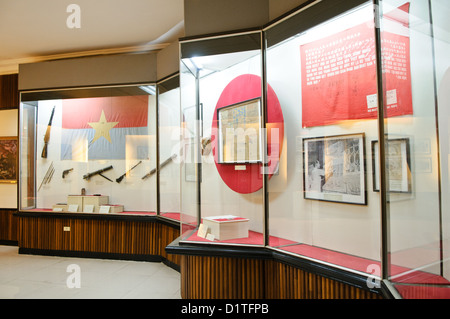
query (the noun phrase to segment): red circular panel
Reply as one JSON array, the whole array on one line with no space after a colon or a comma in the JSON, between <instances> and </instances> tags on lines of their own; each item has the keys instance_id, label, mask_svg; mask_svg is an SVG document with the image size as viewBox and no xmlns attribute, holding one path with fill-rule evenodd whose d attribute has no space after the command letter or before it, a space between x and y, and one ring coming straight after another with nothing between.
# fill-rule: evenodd
<instances>
[{"instance_id":1,"label":"red circular panel","mask_svg":"<svg viewBox=\"0 0 450 319\"><path fill-rule=\"evenodd\" d=\"M243 194L252 193L262 188L263 182L263 176L262 163L232 164L227 164L219 163L218 158L218 152L217 137L218 131L217 112L220 108L253 99L261 97L261 79L258 75L246 74L237 77L228 84L223 91L217 103L212 122L212 131L211 142L214 159L218 171L222 179L228 187L237 192ZM272 88L268 85L267 98L267 153L269 160L268 167L266 170L270 178L277 169L282 148L284 136L284 120L280 104L276 95ZM236 170L236 165L246 165L246 170Z\"/></svg>"}]
</instances>

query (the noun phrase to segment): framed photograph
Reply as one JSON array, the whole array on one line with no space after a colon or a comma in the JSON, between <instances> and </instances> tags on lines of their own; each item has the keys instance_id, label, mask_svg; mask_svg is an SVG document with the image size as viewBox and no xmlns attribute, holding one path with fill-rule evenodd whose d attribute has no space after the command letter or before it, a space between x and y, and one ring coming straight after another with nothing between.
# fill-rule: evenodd
<instances>
[{"instance_id":1,"label":"framed photograph","mask_svg":"<svg viewBox=\"0 0 450 319\"><path fill-rule=\"evenodd\" d=\"M385 147L386 157L386 169L389 188L389 192L396 193L411 193L411 174L410 151L410 143L408 138L400 138L398 139L388 139ZM373 174L373 191L380 191L379 182L380 173L379 166L379 145L378 141L372 141L372 152Z\"/></svg>"},{"instance_id":2,"label":"framed photograph","mask_svg":"<svg viewBox=\"0 0 450 319\"><path fill-rule=\"evenodd\" d=\"M303 138L303 144L304 198L309 199L353 204L366 205L366 174L365 161L365 135L361 133L359 134L311 138Z\"/></svg>"},{"instance_id":3,"label":"framed photograph","mask_svg":"<svg viewBox=\"0 0 450 319\"><path fill-rule=\"evenodd\" d=\"M18 137L0 137L0 183L17 183L18 173L17 165L18 163Z\"/></svg>"},{"instance_id":4,"label":"framed photograph","mask_svg":"<svg viewBox=\"0 0 450 319\"><path fill-rule=\"evenodd\" d=\"M251 163L258 163L262 161L262 131L261 100L258 98L223 107L217 110L218 130L218 162L222 164Z\"/></svg>"}]
</instances>

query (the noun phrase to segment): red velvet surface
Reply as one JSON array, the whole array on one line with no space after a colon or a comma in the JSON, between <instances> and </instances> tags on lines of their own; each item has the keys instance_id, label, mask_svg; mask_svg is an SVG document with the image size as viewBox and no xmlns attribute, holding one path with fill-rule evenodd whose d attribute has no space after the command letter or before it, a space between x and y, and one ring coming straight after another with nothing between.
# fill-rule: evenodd
<instances>
[{"instance_id":1,"label":"red velvet surface","mask_svg":"<svg viewBox=\"0 0 450 319\"><path fill-rule=\"evenodd\" d=\"M404 299L450 299L450 287L429 286L395 285L395 287L400 294Z\"/></svg>"}]
</instances>

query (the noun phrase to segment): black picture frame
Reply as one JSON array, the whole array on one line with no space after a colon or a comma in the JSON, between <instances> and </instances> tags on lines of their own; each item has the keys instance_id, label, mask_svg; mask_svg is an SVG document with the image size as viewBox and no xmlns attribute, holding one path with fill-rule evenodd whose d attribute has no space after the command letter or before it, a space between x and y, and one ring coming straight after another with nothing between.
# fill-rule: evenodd
<instances>
[{"instance_id":1,"label":"black picture frame","mask_svg":"<svg viewBox=\"0 0 450 319\"><path fill-rule=\"evenodd\" d=\"M302 142L303 152L303 173L304 199L362 205L367 205L366 176L365 145L365 133L351 134L320 137L303 138Z\"/></svg>"}]
</instances>

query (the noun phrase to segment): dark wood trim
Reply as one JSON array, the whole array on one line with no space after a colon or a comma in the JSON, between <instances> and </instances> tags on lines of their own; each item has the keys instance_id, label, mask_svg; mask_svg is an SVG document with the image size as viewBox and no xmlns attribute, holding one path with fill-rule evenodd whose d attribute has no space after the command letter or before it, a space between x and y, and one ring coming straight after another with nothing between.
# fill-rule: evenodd
<instances>
[{"instance_id":1,"label":"dark wood trim","mask_svg":"<svg viewBox=\"0 0 450 319\"><path fill-rule=\"evenodd\" d=\"M0 240L0 245L7 246L18 246L18 241L8 240Z\"/></svg>"},{"instance_id":2,"label":"dark wood trim","mask_svg":"<svg viewBox=\"0 0 450 319\"><path fill-rule=\"evenodd\" d=\"M17 211L17 209L10 209L0 208L0 243L7 245L17 245L18 239L18 218L14 215Z\"/></svg>"},{"instance_id":3,"label":"dark wood trim","mask_svg":"<svg viewBox=\"0 0 450 319\"><path fill-rule=\"evenodd\" d=\"M169 219L158 215L144 215L122 214L104 214L82 213L49 212L45 211L34 211L30 212L20 211L16 213L15 212L14 216L27 218L37 218L35 217L44 218L74 219L101 220L115 220L122 221L160 223L173 228L179 229L180 225L178 221Z\"/></svg>"},{"instance_id":4,"label":"dark wood trim","mask_svg":"<svg viewBox=\"0 0 450 319\"><path fill-rule=\"evenodd\" d=\"M19 109L19 102L18 79L18 74L12 74L8 75L0 75L0 110L15 109Z\"/></svg>"},{"instance_id":5,"label":"dark wood trim","mask_svg":"<svg viewBox=\"0 0 450 319\"><path fill-rule=\"evenodd\" d=\"M106 253L95 252L77 251L56 250L44 249L39 249L19 248L18 254L38 255L45 256L70 257L87 258L97 259L120 260L134 261L157 262L162 262L167 266L179 272L180 270L180 266L164 257L158 255L136 254L128 254Z\"/></svg>"}]
</instances>

